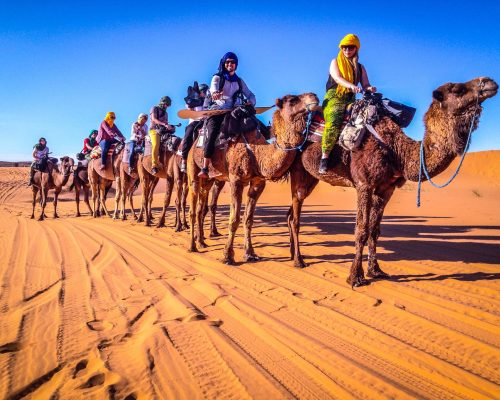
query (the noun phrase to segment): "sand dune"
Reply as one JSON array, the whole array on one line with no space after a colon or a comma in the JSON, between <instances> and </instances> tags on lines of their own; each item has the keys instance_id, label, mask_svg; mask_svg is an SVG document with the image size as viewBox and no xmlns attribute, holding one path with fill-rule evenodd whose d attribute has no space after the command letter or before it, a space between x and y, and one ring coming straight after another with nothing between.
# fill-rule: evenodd
<instances>
[{"instance_id":1,"label":"sand dune","mask_svg":"<svg viewBox=\"0 0 500 400\"><path fill-rule=\"evenodd\" d=\"M71 193L65 193L59 205L61 219L53 220L51 203L44 223L31 220L30 191L26 188L27 168L0 168L0 398L176 399L385 398L471 399L500 398L500 328L499 270L500 260L500 151L469 154L457 181L440 192L424 183L421 208L415 208L415 184L408 184L396 193L385 214L379 247L381 267L394 277L353 291L345 282L353 253L355 190L320 185L304 206L301 240L308 267L302 271L291 267L285 218L290 199L288 183L269 184L259 204L254 229L254 246L263 261L230 267L219 262L226 237L206 240L211 247L194 254L187 253L188 232L173 233L173 212L168 213L167 228L149 228L132 221L114 221L110 219L74 218L75 208ZM227 190L222 194L218 222L221 232L227 232L228 202ZM236 261L242 261L243 241L241 227L235 245ZM161 194L154 201L156 215L160 212ZM447 170L437 181L443 182L452 172Z\"/></svg>"}]
</instances>

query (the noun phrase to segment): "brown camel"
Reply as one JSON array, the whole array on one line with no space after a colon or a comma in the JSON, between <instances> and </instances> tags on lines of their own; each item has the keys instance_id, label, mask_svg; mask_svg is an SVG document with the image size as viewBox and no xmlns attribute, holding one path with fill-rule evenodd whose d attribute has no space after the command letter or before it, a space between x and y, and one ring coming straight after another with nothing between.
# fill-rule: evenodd
<instances>
[{"instance_id":1,"label":"brown camel","mask_svg":"<svg viewBox=\"0 0 500 400\"><path fill-rule=\"evenodd\" d=\"M98 217L102 213L98 213L97 201L99 202L106 215L112 217L107 208L105 203L106 197L106 189L116 180L115 205L114 215L116 218L118 205L121 193L120 188L120 166L122 162L123 148L119 153L114 155L112 159L109 155L106 164L106 168L103 170L100 169L101 165L101 158L91 159L88 165L88 173L89 183L92 190L93 208L93 216Z\"/></svg>"},{"instance_id":2,"label":"brown camel","mask_svg":"<svg viewBox=\"0 0 500 400\"><path fill-rule=\"evenodd\" d=\"M299 246L300 215L303 202L311 193L320 179L334 186L348 186L355 187L357 194L357 214L355 232L355 255L347 282L353 286L360 286L369 283L364 277L362 262L364 246L368 241L368 267L367 276L371 278L385 278L389 277L381 269L377 261L376 248L383 212L395 189L402 186L407 180L418 181L420 168L419 159L421 142L414 141L403 133L400 127L387 117L383 117L374 127L381 138L382 143L370 134L364 139L363 147L358 151L348 152L336 145L329 160L328 174L320 175L318 169L321 156L321 144L317 143L309 145L297 159L291 169L292 205L288 217L292 259L297 267L305 267ZM431 105L424 118L425 125L424 144L425 162L431 178L445 170L456 156L464 152L471 124L474 118L472 130L476 130L482 109L481 102L497 94L498 85L490 78L477 78L465 83L447 83L434 91Z\"/></svg>"},{"instance_id":3,"label":"brown camel","mask_svg":"<svg viewBox=\"0 0 500 400\"><path fill-rule=\"evenodd\" d=\"M63 186L67 183L75 161L67 155L59 159L61 161L60 165L55 164L49 159L47 162L47 168L46 172L36 171L33 179L32 190L33 197L32 202L32 212L31 219L34 219L34 215L37 194L40 190L40 195L41 213L38 219L40 221L44 220L46 203L49 190L54 190L54 218L58 218L57 207L58 198Z\"/></svg>"},{"instance_id":4,"label":"brown camel","mask_svg":"<svg viewBox=\"0 0 500 400\"><path fill-rule=\"evenodd\" d=\"M173 152L166 149L161 149L159 157L161 167L156 175L151 174L152 165L150 155L141 155L138 160L137 167L142 190L142 206L138 221L142 222L143 218L143 214L145 214L145 222L146 226L150 226L152 221L152 213L151 206L154 189L157 184L159 179L166 179L166 189L162 211L156 227L161 227L165 226L165 217L166 211L170 203L171 196L175 185L176 191L176 214L175 231L182 231L182 225L180 211L182 202L183 180L184 175L180 170L180 157Z\"/></svg>"},{"instance_id":5,"label":"brown camel","mask_svg":"<svg viewBox=\"0 0 500 400\"><path fill-rule=\"evenodd\" d=\"M91 208L89 200L90 185L88 175L88 166L86 167L80 167L76 169L74 173L73 182L70 188L70 192L74 186L75 192L75 197L76 207L77 211L75 217L80 217L81 216L79 204L80 200L80 192L82 191L84 196L84 200L89 210L90 214L93 214L92 208ZM105 199L111 187L111 181L105 191ZM104 214L104 209L99 210L98 208L97 213L101 213Z\"/></svg>"},{"instance_id":6,"label":"brown camel","mask_svg":"<svg viewBox=\"0 0 500 400\"><path fill-rule=\"evenodd\" d=\"M188 178L190 190L190 208L191 238L190 251L197 252L197 246L206 247L203 231L203 217L210 188L213 184L213 180L229 182L231 194L231 202L229 222L229 233L223 256L223 262L230 265L234 264L234 253L233 246L235 234L240 221L240 216L243 188L249 184L248 199L244 214L245 236L245 261L255 261L259 259L254 251L251 240L251 232L256 203L265 187L266 180L277 180L283 177L290 167L296 155L295 147L299 145L303 139L302 134L306 126L306 117L310 108L318 105L319 100L316 95L308 93L297 96L287 96L277 101L278 107L285 101L290 106L273 116L274 124L279 124L283 126L276 138L276 144L268 144L264 137L257 130L239 135L236 141L228 144L227 150L217 149L214 153L210 170L211 179L201 179L197 177L202 162L203 152L201 148L193 147L189 154L188 161Z\"/></svg>"}]
</instances>

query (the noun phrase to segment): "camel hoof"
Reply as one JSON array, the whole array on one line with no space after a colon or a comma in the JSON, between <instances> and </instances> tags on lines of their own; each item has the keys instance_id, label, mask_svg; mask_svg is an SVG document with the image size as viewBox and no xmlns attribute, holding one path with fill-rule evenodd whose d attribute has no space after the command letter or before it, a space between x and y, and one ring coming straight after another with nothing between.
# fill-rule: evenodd
<instances>
[{"instance_id":1,"label":"camel hoof","mask_svg":"<svg viewBox=\"0 0 500 400\"><path fill-rule=\"evenodd\" d=\"M188 250L188 252L195 253L199 252L198 251L197 247L194 245L192 245Z\"/></svg>"},{"instance_id":2,"label":"camel hoof","mask_svg":"<svg viewBox=\"0 0 500 400\"><path fill-rule=\"evenodd\" d=\"M254 254L250 254L245 256L245 261L248 262L253 262L260 261L260 257Z\"/></svg>"},{"instance_id":3,"label":"camel hoof","mask_svg":"<svg viewBox=\"0 0 500 400\"><path fill-rule=\"evenodd\" d=\"M138 217L140 218L137 218L137 222L140 223L144 222L144 219L142 217Z\"/></svg>"},{"instance_id":4,"label":"camel hoof","mask_svg":"<svg viewBox=\"0 0 500 400\"><path fill-rule=\"evenodd\" d=\"M31 215L30 219L35 219L34 215Z\"/></svg>"},{"instance_id":5,"label":"camel hoof","mask_svg":"<svg viewBox=\"0 0 500 400\"><path fill-rule=\"evenodd\" d=\"M390 277L390 275L386 273L379 269L379 270L372 271L368 270L367 272L367 276L371 278L378 279L389 279Z\"/></svg>"},{"instance_id":6,"label":"camel hoof","mask_svg":"<svg viewBox=\"0 0 500 400\"><path fill-rule=\"evenodd\" d=\"M52 217L55 219L59 218L60 217L56 214Z\"/></svg>"},{"instance_id":7,"label":"camel hoof","mask_svg":"<svg viewBox=\"0 0 500 400\"><path fill-rule=\"evenodd\" d=\"M157 228L161 228L165 227L165 223L160 221L160 223L159 221L156 225Z\"/></svg>"},{"instance_id":8,"label":"camel hoof","mask_svg":"<svg viewBox=\"0 0 500 400\"><path fill-rule=\"evenodd\" d=\"M370 282L363 277L357 277L353 279L352 280L348 278L346 282L350 284L351 284L351 288L358 287L366 286L370 284Z\"/></svg>"},{"instance_id":9,"label":"camel hoof","mask_svg":"<svg viewBox=\"0 0 500 400\"><path fill-rule=\"evenodd\" d=\"M80 215L79 213L74 216L76 217L81 217L81 213Z\"/></svg>"},{"instance_id":10,"label":"camel hoof","mask_svg":"<svg viewBox=\"0 0 500 400\"><path fill-rule=\"evenodd\" d=\"M198 241L198 246L201 248L206 248L209 246L203 241L199 242Z\"/></svg>"},{"instance_id":11,"label":"camel hoof","mask_svg":"<svg viewBox=\"0 0 500 400\"><path fill-rule=\"evenodd\" d=\"M38 221L43 221L44 219L41 215L38 219Z\"/></svg>"},{"instance_id":12,"label":"camel hoof","mask_svg":"<svg viewBox=\"0 0 500 400\"><path fill-rule=\"evenodd\" d=\"M295 260L294 262L294 266L295 268L299 268L302 269L307 267L307 264L302 260Z\"/></svg>"},{"instance_id":13,"label":"camel hoof","mask_svg":"<svg viewBox=\"0 0 500 400\"><path fill-rule=\"evenodd\" d=\"M185 230L189 230L189 228L190 228L188 224L183 224L182 229Z\"/></svg>"},{"instance_id":14,"label":"camel hoof","mask_svg":"<svg viewBox=\"0 0 500 400\"><path fill-rule=\"evenodd\" d=\"M226 258L222 260L223 263L229 266L234 266L235 264L235 263L234 259L230 258Z\"/></svg>"},{"instance_id":15,"label":"camel hoof","mask_svg":"<svg viewBox=\"0 0 500 400\"><path fill-rule=\"evenodd\" d=\"M223 235L221 234L217 231L215 231L210 233L210 238L220 237Z\"/></svg>"},{"instance_id":16,"label":"camel hoof","mask_svg":"<svg viewBox=\"0 0 500 400\"><path fill-rule=\"evenodd\" d=\"M183 230L182 227L179 226L175 228L175 232L181 232Z\"/></svg>"}]
</instances>

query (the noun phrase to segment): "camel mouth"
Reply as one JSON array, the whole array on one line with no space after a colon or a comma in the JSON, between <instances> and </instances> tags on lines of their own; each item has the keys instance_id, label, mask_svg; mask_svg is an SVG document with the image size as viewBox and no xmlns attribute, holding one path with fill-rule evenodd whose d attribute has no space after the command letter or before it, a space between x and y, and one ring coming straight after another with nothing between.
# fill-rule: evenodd
<instances>
[{"instance_id":1,"label":"camel mouth","mask_svg":"<svg viewBox=\"0 0 500 400\"><path fill-rule=\"evenodd\" d=\"M495 81L491 80L487 80L489 81L484 82L483 87L480 88L479 95L482 99L481 100L483 101L488 98L490 98L496 95L498 91L498 85Z\"/></svg>"}]
</instances>

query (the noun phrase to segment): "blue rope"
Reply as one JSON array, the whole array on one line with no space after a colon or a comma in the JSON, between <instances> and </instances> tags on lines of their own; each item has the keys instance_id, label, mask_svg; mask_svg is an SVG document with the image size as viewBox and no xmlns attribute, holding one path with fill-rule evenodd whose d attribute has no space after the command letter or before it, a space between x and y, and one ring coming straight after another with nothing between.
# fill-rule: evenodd
<instances>
[{"instance_id":1,"label":"blue rope","mask_svg":"<svg viewBox=\"0 0 500 400\"><path fill-rule=\"evenodd\" d=\"M458 174L460 170L465 157L470 145L471 135L474 123L477 116L477 110L479 98L478 96L476 103L476 108L470 126L466 144L465 149L462 155L459 163L455 171L448 181L441 185L434 183L431 178L425 164L424 143L424 139L422 139L420 147L420 163L418 184L417 191L417 197L416 204L419 208L421 204L420 198L421 198L422 172L423 172L431 185L438 189L443 188L447 186L455 179Z\"/></svg>"}]
</instances>

